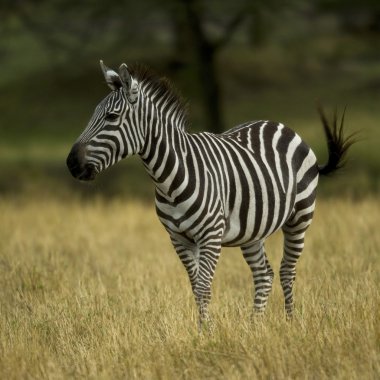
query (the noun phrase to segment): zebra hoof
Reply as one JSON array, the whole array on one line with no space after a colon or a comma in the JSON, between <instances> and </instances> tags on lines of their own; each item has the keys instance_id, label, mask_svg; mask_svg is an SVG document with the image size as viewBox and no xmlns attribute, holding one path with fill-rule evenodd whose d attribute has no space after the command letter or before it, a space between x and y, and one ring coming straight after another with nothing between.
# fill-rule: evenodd
<instances>
[{"instance_id":1,"label":"zebra hoof","mask_svg":"<svg viewBox=\"0 0 380 380\"><path fill-rule=\"evenodd\" d=\"M211 335L214 333L215 329L215 324L213 320L212 321L209 317L206 319L199 320L198 325L198 333L200 334L204 334Z\"/></svg>"},{"instance_id":2,"label":"zebra hoof","mask_svg":"<svg viewBox=\"0 0 380 380\"><path fill-rule=\"evenodd\" d=\"M294 314L294 310L293 308L291 309L286 309L285 311L286 321L291 322L293 320Z\"/></svg>"}]
</instances>

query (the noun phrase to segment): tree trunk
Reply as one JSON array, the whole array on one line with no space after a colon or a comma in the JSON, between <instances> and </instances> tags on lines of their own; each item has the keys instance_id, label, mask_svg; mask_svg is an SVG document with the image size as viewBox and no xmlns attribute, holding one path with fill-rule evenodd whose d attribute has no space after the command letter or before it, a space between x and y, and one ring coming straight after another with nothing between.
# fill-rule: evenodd
<instances>
[{"instance_id":1,"label":"tree trunk","mask_svg":"<svg viewBox=\"0 0 380 380\"><path fill-rule=\"evenodd\" d=\"M187 18L193 51L193 57L200 86L199 87L201 91L202 104L204 111L205 126L208 131L215 133L221 133L224 129L222 112L220 102L220 89L217 76L216 59L216 55L217 47L207 39L201 24L201 18L199 12L199 3L193 0L184 0L183 3Z\"/></svg>"},{"instance_id":2,"label":"tree trunk","mask_svg":"<svg viewBox=\"0 0 380 380\"><path fill-rule=\"evenodd\" d=\"M215 49L206 42L203 46L200 46L197 52L197 70L200 82L200 87L204 112L206 127L207 130L214 133L220 133L224 131L223 119L221 103L220 101L221 95L217 72L216 55Z\"/></svg>"}]
</instances>

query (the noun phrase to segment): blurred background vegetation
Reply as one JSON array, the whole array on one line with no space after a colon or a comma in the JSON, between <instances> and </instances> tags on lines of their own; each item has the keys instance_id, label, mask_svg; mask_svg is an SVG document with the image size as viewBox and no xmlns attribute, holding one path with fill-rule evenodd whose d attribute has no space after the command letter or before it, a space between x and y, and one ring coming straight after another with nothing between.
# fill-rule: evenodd
<instances>
[{"instance_id":1,"label":"blurred background vegetation","mask_svg":"<svg viewBox=\"0 0 380 380\"><path fill-rule=\"evenodd\" d=\"M4 198L26 193L40 198L50 194L69 198L73 192L87 199L102 195L152 198L153 186L136 158L119 164L90 184L81 184L72 179L65 166L65 159L74 141L85 127L95 106L108 92L98 62L102 58L108 66L116 68L122 63L141 62L170 79L190 103L191 132L203 130L218 132L248 120L269 119L283 122L299 133L316 152L322 163L326 157L325 141L315 105L319 99L331 116L336 106L341 113L346 105L346 128L348 132L360 130L361 142L353 147L346 170L333 180L322 180L320 192L325 196L349 196L355 198L380 193L379 123L380 119L380 2L376 0L264 0L207 0L143 0L137 1L117 0L1 0L0 8L0 193Z\"/></svg>"}]
</instances>

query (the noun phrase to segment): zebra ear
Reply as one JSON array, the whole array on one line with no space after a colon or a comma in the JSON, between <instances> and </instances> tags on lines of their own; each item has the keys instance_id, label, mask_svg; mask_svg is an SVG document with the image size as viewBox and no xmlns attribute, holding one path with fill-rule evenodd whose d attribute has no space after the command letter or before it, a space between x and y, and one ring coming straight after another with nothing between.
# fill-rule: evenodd
<instances>
[{"instance_id":1,"label":"zebra ear","mask_svg":"<svg viewBox=\"0 0 380 380\"><path fill-rule=\"evenodd\" d=\"M122 87L122 82L119 76L116 72L109 68L105 65L104 64L102 60L100 60L100 65L106 81L108 85L113 91L117 90Z\"/></svg>"},{"instance_id":2,"label":"zebra ear","mask_svg":"<svg viewBox=\"0 0 380 380\"><path fill-rule=\"evenodd\" d=\"M132 104L136 102L138 97L138 84L137 82L131 75L126 64L124 62L119 68L119 72L123 87L125 89L127 97L130 103L132 103Z\"/></svg>"}]
</instances>

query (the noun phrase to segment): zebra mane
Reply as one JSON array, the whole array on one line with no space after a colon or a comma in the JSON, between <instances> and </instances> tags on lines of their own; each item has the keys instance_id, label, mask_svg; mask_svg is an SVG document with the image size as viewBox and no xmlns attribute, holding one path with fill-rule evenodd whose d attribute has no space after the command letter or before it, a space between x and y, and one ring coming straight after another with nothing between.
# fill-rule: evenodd
<instances>
[{"instance_id":1,"label":"zebra mane","mask_svg":"<svg viewBox=\"0 0 380 380\"><path fill-rule=\"evenodd\" d=\"M172 113L176 114L177 125L180 129L185 130L188 124L188 103L183 98L179 92L167 78L158 76L155 72L146 66L141 64L134 64L128 67L133 78L135 78L139 83L143 92L149 97L153 97L157 101L159 100L164 108Z\"/></svg>"}]
</instances>

